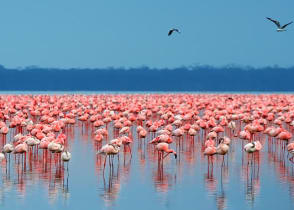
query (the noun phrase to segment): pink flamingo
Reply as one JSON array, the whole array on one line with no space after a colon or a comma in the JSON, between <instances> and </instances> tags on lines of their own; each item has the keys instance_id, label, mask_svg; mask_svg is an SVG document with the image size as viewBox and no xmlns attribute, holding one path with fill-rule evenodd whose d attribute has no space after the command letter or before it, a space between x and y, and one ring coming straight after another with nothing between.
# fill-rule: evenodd
<instances>
[{"instance_id":1,"label":"pink flamingo","mask_svg":"<svg viewBox=\"0 0 294 210\"><path fill-rule=\"evenodd\" d=\"M109 156L109 165L112 166L113 164L110 159L110 156L114 157L113 156L118 154L120 149L120 147L116 144L107 144L103 146L96 154L101 154L106 156L105 158L103 171L103 173L105 169L107 156Z\"/></svg>"},{"instance_id":2,"label":"pink flamingo","mask_svg":"<svg viewBox=\"0 0 294 210\"><path fill-rule=\"evenodd\" d=\"M158 143L156 146L157 151L158 149L158 158L159 162L163 161L165 157L166 158L169 154L173 153L176 160L177 156L177 154L173 149L169 149L169 145L167 143L163 142L160 142L162 143ZM165 155L163 154L166 153Z\"/></svg>"}]
</instances>

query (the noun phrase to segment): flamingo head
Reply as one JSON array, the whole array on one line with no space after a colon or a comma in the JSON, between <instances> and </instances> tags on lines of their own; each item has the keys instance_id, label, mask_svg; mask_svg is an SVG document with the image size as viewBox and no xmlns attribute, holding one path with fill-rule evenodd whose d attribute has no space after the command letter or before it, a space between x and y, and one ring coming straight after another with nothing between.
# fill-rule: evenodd
<instances>
[{"instance_id":1,"label":"flamingo head","mask_svg":"<svg viewBox=\"0 0 294 210\"><path fill-rule=\"evenodd\" d=\"M224 138L222 137L218 139L218 142L219 144L224 141Z\"/></svg>"},{"instance_id":2,"label":"flamingo head","mask_svg":"<svg viewBox=\"0 0 294 210\"><path fill-rule=\"evenodd\" d=\"M110 143L112 144L108 144L114 147L114 149L119 149L120 148L120 144L114 143Z\"/></svg>"}]
</instances>

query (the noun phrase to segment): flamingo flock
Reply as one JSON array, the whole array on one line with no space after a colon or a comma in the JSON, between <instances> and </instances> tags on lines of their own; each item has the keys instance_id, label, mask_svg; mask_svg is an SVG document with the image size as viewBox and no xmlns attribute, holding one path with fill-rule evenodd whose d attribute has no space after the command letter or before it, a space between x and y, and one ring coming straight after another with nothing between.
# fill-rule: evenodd
<instances>
[{"instance_id":1,"label":"flamingo flock","mask_svg":"<svg viewBox=\"0 0 294 210\"><path fill-rule=\"evenodd\" d=\"M232 143L242 145L243 150L234 151L240 153L247 153L248 164L252 164L252 160L259 157L259 152L264 149L266 143L269 147L268 151L278 147L280 153L286 156L290 164L294 164L294 142L292 138L294 126L294 96L278 94L273 95L201 94L103 94L99 95L0 95L0 162L7 164L21 162L23 169L33 161L41 161L37 158L40 154L42 162L49 163L62 167L67 163L71 160L71 142L68 137L76 126L83 128L81 136L85 130L89 130L93 147L96 152L96 159L102 159L103 174L108 163L110 169L114 167L116 157L123 155L124 160L133 160L134 145L138 145L138 152L144 157L146 150L151 157L150 161L157 162L161 171L167 159L173 163L181 160L181 152L184 145L189 150L197 145L200 157L207 157L209 167L213 168L219 156L222 160L222 167L226 164L225 158L231 151Z\"/></svg>"}]
</instances>

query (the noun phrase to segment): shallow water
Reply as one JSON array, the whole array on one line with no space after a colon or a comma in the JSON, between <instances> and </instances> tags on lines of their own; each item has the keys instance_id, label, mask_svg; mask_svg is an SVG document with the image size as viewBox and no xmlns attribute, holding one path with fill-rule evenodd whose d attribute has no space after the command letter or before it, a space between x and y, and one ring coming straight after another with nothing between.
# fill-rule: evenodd
<instances>
[{"instance_id":1,"label":"shallow water","mask_svg":"<svg viewBox=\"0 0 294 210\"><path fill-rule=\"evenodd\" d=\"M51 165L49 161L49 155L45 161L42 151L27 156L27 161L25 167L12 155L8 164L1 163L0 203L1 209L55 209L175 209L185 208L202 209L294 209L294 165L289 162L286 156L286 152L282 151L283 142L275 140L271 143L266 139L262 139L264 147L260 154L252 157L242 152L242 146L245 142L236 138L232 142L229 155L225 157L223 165L222 157L214 157L213 164L208 164L207 157L202 156L201 135L195 137L194 142L186 137L171 146L179 152L176 160L172 155L166 158L163 165L158 164L157 155L152 145L146 144L152 137L150 133L145 140L137 140L135 132L133 132L134 140L132 147L132 157L126 152L121 151L119 159L115 156L113 166L109 168L108 161L103 174L104 156L96 156L96 146L91 136L92 127L79 123L74 127L68 128L66 132L68 136L69 149L73 155L68 167L58 165L57 157L51 156ZM111 124L108 131L112 131Z\"/></svg>"}]
</instances>

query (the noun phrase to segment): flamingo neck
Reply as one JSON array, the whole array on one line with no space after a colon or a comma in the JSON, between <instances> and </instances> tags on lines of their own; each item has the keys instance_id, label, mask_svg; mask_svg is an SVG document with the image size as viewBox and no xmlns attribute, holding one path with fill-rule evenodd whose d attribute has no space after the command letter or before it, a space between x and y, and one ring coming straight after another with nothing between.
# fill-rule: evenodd
<instances>
[{"instance_id":1,"label":"flamingo neck","mask_svg":"<svg viewBox=\"0 0 294 210\"><path fill-rule=\"evenodd\" d=\"M166 152L169 153L174 153L175 155L175 151L172 149L167 149Z\"/></svg>"}]
</instances>

